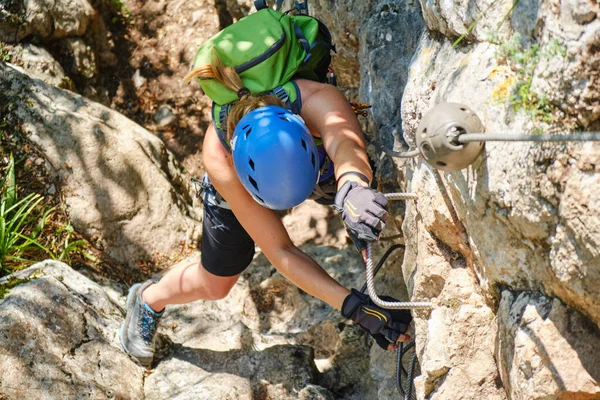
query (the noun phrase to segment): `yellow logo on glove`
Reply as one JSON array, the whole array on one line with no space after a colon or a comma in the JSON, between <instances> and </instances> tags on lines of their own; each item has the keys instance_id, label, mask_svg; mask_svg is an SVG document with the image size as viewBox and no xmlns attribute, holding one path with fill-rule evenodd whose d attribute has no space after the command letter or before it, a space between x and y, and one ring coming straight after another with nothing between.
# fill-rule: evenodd
<instances>
[{"instance_id":1,"label":"yellow logo on glove","mask_svg":"<svg viewBox=\"0 0 600 400\"><path fill-rule=\"evenodd\" d=\"M387 317L383 314L376 310L371 309L366 307L367 306L362 306L362 309L366 314L374 316L380 320L387 321Z\"/></svg>"}]
</instances>

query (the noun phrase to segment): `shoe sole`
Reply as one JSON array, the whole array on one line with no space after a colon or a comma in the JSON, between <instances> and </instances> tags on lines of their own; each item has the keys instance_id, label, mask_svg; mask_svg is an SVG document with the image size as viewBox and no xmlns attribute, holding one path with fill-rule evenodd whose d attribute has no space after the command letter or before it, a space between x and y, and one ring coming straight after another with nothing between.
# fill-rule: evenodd
<instances>
[{"instance_id":1,"label":"shoe sole","mask_svg":"<svg viewBox=\"0 0 600 400\"><path fill-rule=\"evenodd\" d=\"M120 341L124 351L130 356L130 358L137 362L141 365L146 367L150 365L152 361L152 358L148 359L144 358L138 359L130 355L126 342L129 341L125 339L126 337L124 330L127 323L127 319L128 317L126 313L125 320L120 329L119 333ZM134 293L137 293L137 289L143 284L137 283L130 288L126 301L126 310L129 310L132 305L134 301Z\"/></svg>"}]
</instances>

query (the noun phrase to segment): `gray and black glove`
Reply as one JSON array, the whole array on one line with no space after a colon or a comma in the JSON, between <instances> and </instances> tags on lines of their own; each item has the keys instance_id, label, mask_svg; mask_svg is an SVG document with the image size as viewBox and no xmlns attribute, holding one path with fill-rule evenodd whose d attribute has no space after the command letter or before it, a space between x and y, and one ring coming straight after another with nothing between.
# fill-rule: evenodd
<instances>
[{"instance_id":1,"label":"gray and black glove","mask_svg":"<svg viewBox=\"0 0 600 400\"><path fill-rule=\"evenodd\" d=\"M351 294L346 297L342 306L342 315L352 320L369 332L379 346L384 349L388 349L390 343L395 345L400 335L405 333L408 329L412 320L412 314L407 310L386 310L374 304L368 295L361 292L355 289L351 289ZM382 300L395 302L397 300L387 296L381 296Z\"/></svg>"},{"instance_id":2,"label":"gray and black glove","mask_svg":"<svg viewBox=\"0 0 600 400\"><path fill-rule=\"evenodd\" d=\"M354 181L346 181L338 191L334 201L334 208L342 214L342 218L346 226L348 233L360 251L367 247L365 241L374 241L378 239L379 235L384 228L388 215L386 208L387 204L387 199L383 194L371 188L365 187Z\"/></svg>"}]
</instances>

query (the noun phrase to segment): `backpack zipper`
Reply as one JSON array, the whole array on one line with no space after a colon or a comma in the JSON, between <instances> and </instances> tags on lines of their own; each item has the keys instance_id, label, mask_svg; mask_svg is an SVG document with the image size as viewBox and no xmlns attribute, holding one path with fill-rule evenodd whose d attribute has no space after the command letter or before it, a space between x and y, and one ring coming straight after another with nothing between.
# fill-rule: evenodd
<instances>
[{"instance_id":1,"label":"backpack zipper","mask_svg":"<svg viewBox=\"0 0 600 400\"><path fill-rule=\"evenodd\" d=\"M282 37L269 48L269 49L259 56L235 67L234 66L234 70L239 74L257 65L266 60L279 50L282 47L286 40L286 32L282 30L283 34Z\"/></svg>"}]
</instances>

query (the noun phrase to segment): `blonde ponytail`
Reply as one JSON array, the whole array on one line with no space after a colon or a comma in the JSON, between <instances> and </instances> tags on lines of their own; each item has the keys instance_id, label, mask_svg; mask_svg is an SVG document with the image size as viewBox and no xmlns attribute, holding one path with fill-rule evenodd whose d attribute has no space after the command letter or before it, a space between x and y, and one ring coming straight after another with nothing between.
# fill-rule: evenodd
<instances>
[{"instance_id":1,"label":"blonde ponytail","mask_svg":"<svg viewBox=\"0 0 600 400\"><path fill-rule=\"evenodd\" d=\"M211 64L197 66L183 78L183 83L187 83L193 79L215 79L225 86L239 94L240 99L231 109L228 116L227 131L227 139L230 140L237 124L241 118L251 111L257 108L269 105L275 105L283 107L284 105L278 97L272 94L251 94L248 90L244 88L243 83L240 77L233 67L226 66L222 61L213 47Z\"/></svg>"}]
</instances>

